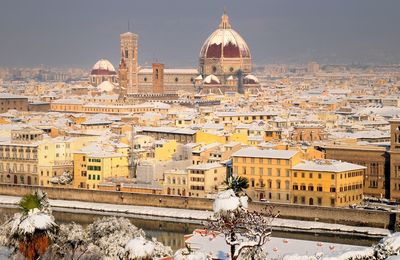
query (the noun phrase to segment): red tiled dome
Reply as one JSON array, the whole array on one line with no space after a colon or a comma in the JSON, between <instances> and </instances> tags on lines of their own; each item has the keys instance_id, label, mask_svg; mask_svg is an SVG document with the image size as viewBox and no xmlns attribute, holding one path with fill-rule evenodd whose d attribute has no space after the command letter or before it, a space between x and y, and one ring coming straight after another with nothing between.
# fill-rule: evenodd
<instances>
[{"instance_id":1,"label":"red tiled dome","mask_svg":"<svg viewBox=\"0 0 400 260\"><path fill-rule=\"evenodd\" d=\"M242 37L234 30L230 27L228 15L224 14L220 25L218 29L213 32L204 43L201 49L200 54L200 58L250 58L250 51L246 43Z\"/></svg>"}]
</instances>

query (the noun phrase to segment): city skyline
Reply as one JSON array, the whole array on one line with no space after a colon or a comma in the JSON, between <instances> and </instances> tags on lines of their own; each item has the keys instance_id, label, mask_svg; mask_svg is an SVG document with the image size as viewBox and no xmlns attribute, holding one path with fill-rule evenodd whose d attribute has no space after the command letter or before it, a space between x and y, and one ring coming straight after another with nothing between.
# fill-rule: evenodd
<instances>
[{"instance_id":1,"label":"city skyline","mask_svg":"<svg viewBox=\"0 0 400 260\"><path fill-rule=\"evenodd\" d=\"M217 3L210 1L192 3L176 0L166 2L158 1L139 2L117 1L111 5L105 1L65 2L55 2L43 0L38 2L16 1L3 3L0 12L0 36L0 66L13 67L55 66L60 67L90 67L100 58L107 58L117 67L119 60L119 34L127 30L129 20L131 31L139 34L139 65L146 66L154 62L163 62L168 67L197 67L199 52L202 44L210 33L217 28L225 6L230 16L232 27L242 35L251 48L254 64L283 63L304 63L310 60L315 60L321 63L397 63L400 51L396 44L400 39L399 18L396 13L400 3L393 1L386 1L378 4L373 1L339 1L322 3L313 0L301 1L253 1L249 3L232 3L224 0Z\"/></svg>"}]
</instances>

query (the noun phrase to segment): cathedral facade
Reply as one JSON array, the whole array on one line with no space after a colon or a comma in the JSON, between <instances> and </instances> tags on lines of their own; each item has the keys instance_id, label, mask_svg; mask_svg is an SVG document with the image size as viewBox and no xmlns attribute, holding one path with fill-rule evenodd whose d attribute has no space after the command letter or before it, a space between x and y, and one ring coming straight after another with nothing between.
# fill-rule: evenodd
<instances>
[{"instance_id":1,"label":"cathedral facade","mask_svg":"<svg viewBox=\"0 0 400 260\"><path fill-rule=\"evenodd\" d=\"M120 91L123 95L142 94L167 94L188 93L223 93L229 91L243 93L246 89L259 87L258 79L252 74L252 61L250 49L244 40L231 26L228 15L224 12L218 27L207 39L201 47L199 58L199 65L198 69L193 68L189 69L176 69L164 68L164 64L157 63L152 65L152 68L140 68L138 64L138 35L130 32L127 32L120 35L120 48L121 58L118 75L119 79Z\"/></svg>"}]
</instances>

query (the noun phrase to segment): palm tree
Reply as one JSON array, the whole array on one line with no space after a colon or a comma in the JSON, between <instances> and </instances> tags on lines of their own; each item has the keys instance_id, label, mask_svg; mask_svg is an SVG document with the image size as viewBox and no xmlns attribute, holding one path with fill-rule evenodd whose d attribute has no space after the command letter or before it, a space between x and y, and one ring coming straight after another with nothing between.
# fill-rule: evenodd
<instances>
[{"instance_id":1,"label":"palm tree","mask_svg":"<svg viewBox=\"0 0 400 260\"><path fill-rule=\"evenodd\" d=\"M239 196L242 192L243 194L244 189L246 189L250 186L249 185L248 179L240 176L232 177L234 176L230 177L228 182L227 185L228 185L227 189L232 189L234 192L236 196Z\"/></svg>"},{"instance_id":2,"label":"palm tree","mask_svg":"<svg viewBox=\"0 0 400 260\"><path fill-rule=\"evenodd\" d=\"M32 194L27 194L20 200L19 204L22 214L16 214L12 224L12 231L11 229L12 238L18 242L20 253L24 255L29 260L37 259L45 253L51 241L52 235L56 234L58 230L58 226L54 221L54 217L52 216L46 194L40 191L37 191Z\"/></svg>"}]
</instances>

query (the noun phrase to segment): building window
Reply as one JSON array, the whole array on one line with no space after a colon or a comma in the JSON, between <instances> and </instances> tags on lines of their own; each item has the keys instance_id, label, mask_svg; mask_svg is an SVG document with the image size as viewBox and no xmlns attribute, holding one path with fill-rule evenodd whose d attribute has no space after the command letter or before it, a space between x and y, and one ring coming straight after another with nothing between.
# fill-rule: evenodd
<instances>
[{"instance_id":1,"label":"building window","mask_svg":"<svg viewBox=\"0 0 400 260\"><path fill-rule=\"evenodd\" d=\"M334 187L330 187L330 192L336 192L336 188Z\"/></svg>"},{"instance_id":2,"label":"building window","mask_svg":"<svg viewBox=\"0 0 400 260\"><path fill-rule=\"evenodd\" d=\"M323 190L322 186L317 186L317 190L318 192L322 192Z\"/></svg>"},{"instance_id":3,"label":"building window","mask_svg":"<svg viewBox=\"0 0 400 260\"><path fill-rule=\"evenodd\" d=\"M263 168L261 166L259 169L259 173L262 177L263 173Z\"/></svg>"},{"instance_id":4,"label":"building window","mask_svg":"<svg viewBox=\"0 0 400 260\"><path fill-rule=\"evenodd\" d=\"M331 179L334 180L335 179L335 175L333 174L331 174Z\"/></svg>"},{"instance_id":5,"label":"building window","mask_svg":"<svg viewBox=\"0 0 400 260\"><path fill-rule=\"evenodd\" d=\"M242 167L242 174L246 174L246 167Z\"/></svg>"}]
</instances>

